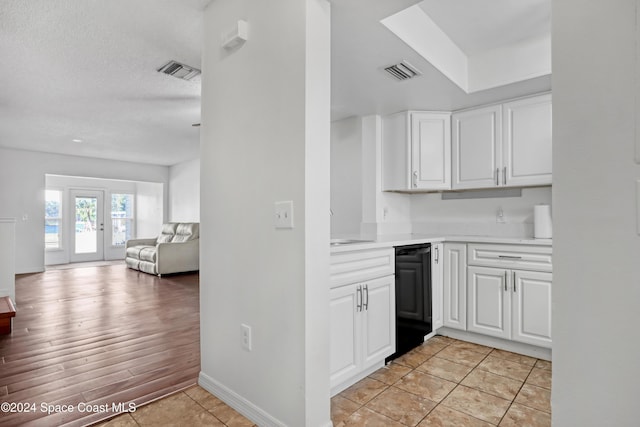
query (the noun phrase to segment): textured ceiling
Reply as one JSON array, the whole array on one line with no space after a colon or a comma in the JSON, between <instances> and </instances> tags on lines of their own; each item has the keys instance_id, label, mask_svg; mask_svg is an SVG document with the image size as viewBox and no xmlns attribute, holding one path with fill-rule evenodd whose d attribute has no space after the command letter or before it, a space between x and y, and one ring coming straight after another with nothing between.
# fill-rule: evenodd
<instances>
[{"instance_id":1,"label":"textured ceiling","mask_svg":"<svg viewBox=\"0 0 640 427\"><path fill-rule=\"evenodd\" d=\"M387 114L409 109L450 111L550 90L552 81L549 75L474 93L467 94L421 56L381 24L380 20L420 2L416 0L332 0L332 119L336 120L352 116L375 114ZM498 43L501 37L512 42L513 28L532 22L529 15L519 14L520 7L510 7L503 10L491 6L495 3L526 3L525 10L533 3L544 3L549 6L551 0L434 0L429 3L437 3L437 24L455 32L457 38L471 42L477 37L485 43L490 39ZM406 81L399 82L389 77L383 68L405 59L421 71L422 75ZM539 20L529 32L548 30L549 21ZM491 23L502 22L498 32L483 27L483 21ZM467 30L468 34L464 35L464 22L478 21Z\"/></svg>"},{"instance_id":2,"label":"textured ceiling","mask_svg":"<svg viewBox=\"0 0 640 427\"><path fill-rule=\"evenodd\" d=\"M190 124L200 122L200 80L185 81L156 72L157 68L172 59L200 68L202 11L211 0L3 0L0 4L0 50L3 60L0 68L0 146L14 148L169 165L197 157L199 152L199 130ZM80 138L82 143L72 142Z\"/></svg>"},{"instance_id":3,"label":"textured ceiling","mask_svg":"<svg viewBox=\"0 0 640 427\"><path fill-rule=\"evenodd\" d=\"M172 59L200 68L202 25L202 11L212 0L1 0L0 5L0 50L3 60L0 66L0 147L4 147L168 165L199 157L199 129L190 125L200 122L200 80L184 81L155 71L167 61ZM355 115L383 114L409 109L452 110L551 89L549 76L468 95L384 27L379 20L419 2L414 0L332 0L332 120ZM454 11L462 22L461 13L473 20L491 22L489 4L496 1L506 4L515 0L433 0L440 3L433 8L443 16ZM404 59L418 67L424 75L405 82L394 81L381 69ZM511 28L523 25L515 11L501 29L486 37L510 37ZM439 17L443 24L455 31L462 29L457 19ZM526 15L526 25L537 25L531 15ZM518 0L530 4L551 0Z\"/></svg>"}]
</instances>

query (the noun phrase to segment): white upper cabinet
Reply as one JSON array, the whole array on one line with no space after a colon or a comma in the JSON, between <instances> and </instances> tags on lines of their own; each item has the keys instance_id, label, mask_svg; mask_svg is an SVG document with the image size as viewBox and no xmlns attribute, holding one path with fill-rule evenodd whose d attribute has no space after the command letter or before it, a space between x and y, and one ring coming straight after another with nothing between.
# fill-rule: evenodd
<instances>
[{"instance_id":1,"label":"white upper cabinet","mask_svg":"<svg viewBox=\"0 0 640 427\"><path fill-rule=\"evenodd\" d=\"M452 189L511 187L551 185L552 179L551 94L545 94L496 105L468 110L452 114Z\"/></svg>"},{"instance_id":2,"label":"white upper cabinet","mask_svg":"<svg viewBox=\"0 0 640 427\"><path fill-rule=\"evenodd\" d=\"M383 191L443 190L451 189L451 113L425 112L402 112L383 117L383 148L382 152L383 160Z\"/></svg>"},{"instance_id":3,"label":"white upper cabinet","mask_svg":"<svg viewBox=\"0 0 640 427\"><path fill-rule=\"evenodd\" d=\"M543 185L552 183L552 107L551 94L513 101L503 104L503 166L505 185L515 186Z\"/></svg>"},{"instance_id":4,"label":"white upper cabinet","mask_svg":"<svg viewBox=\"0 0 640 427\"><path fill-rule=\"evenodd\" d=\"M457 189L483 188L499 186L499 166L502 162L502 109L501 105L496 105L453 114L452 123L452 188Z\"/></svg>"}]
</instances>

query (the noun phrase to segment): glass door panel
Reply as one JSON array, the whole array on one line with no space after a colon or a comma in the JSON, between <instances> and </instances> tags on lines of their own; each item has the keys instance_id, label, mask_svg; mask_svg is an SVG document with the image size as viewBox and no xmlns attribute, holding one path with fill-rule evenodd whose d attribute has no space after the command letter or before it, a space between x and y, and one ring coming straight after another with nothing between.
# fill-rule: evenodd
<instances>
[{"instance_id":1,"label":"glass door panel","mask_svg":"<svg viewBox=\"0 0 640 427\"><path fill-rule=\"evenodd\" d=\"M72 228L73 232L73 252L70 256L70 260L75 262L80 261L94 261L103 259L103 234L104 229L103 216L104 209L103 202L103 195L101 191L91 191L73 190L71 199L74 224Z\"/></svg>"}]
</instances>

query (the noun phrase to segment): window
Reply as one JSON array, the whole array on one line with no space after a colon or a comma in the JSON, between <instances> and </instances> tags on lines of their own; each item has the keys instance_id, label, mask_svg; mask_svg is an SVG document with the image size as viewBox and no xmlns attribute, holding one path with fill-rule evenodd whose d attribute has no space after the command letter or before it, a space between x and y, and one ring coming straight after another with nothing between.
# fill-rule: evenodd
<instances>
[{"instance_id":1,"label":"window","mask_svg":"<svg viewBox=\"0 0 640 427\"><path fill-rule=\"evenodd\" d=\"M134 220L133 212L134 198L133 194L111 194L111 211L112 231L111 244L114 246L124 246L126 241L132 237Z\"/></svg>"},{"instance_id":2,"label":"window","mask_svg":"<svg viewBox=\"0 0 640 427\"><path fill-rule=\"evenodd\" d=\"M62 223L62 190L45 190L45 249L61 249Z\"/></svg>"}]
</instances>

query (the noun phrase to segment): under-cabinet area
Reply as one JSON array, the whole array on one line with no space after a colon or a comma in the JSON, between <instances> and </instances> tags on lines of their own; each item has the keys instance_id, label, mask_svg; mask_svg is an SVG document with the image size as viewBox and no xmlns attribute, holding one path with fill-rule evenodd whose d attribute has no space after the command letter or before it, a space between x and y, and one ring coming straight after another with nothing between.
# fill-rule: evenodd
<instances>
[{"instance_id":1,"label":"under-cabinet area","mask_svg":"<svg viewBox=\"0 0 640 427\"><path fill-rule=\"evenodd\" d=\"M427 237L412 236L392 241L344 244L333 247L331 255L330 305L330 351L331 393L336 394L383 366L387 357L396 351L396 277L394 269L395 248L418 243L430 243L430 322L433 330L424 337L427 341L436 334L547 360L551 360L551 321L552 251L551 242L531 239L486 238L457 236ZM403 303L405 312L407 303L405 294ZM423 308L424 300L415 305Z\"/></svg>"}]
</instances>

